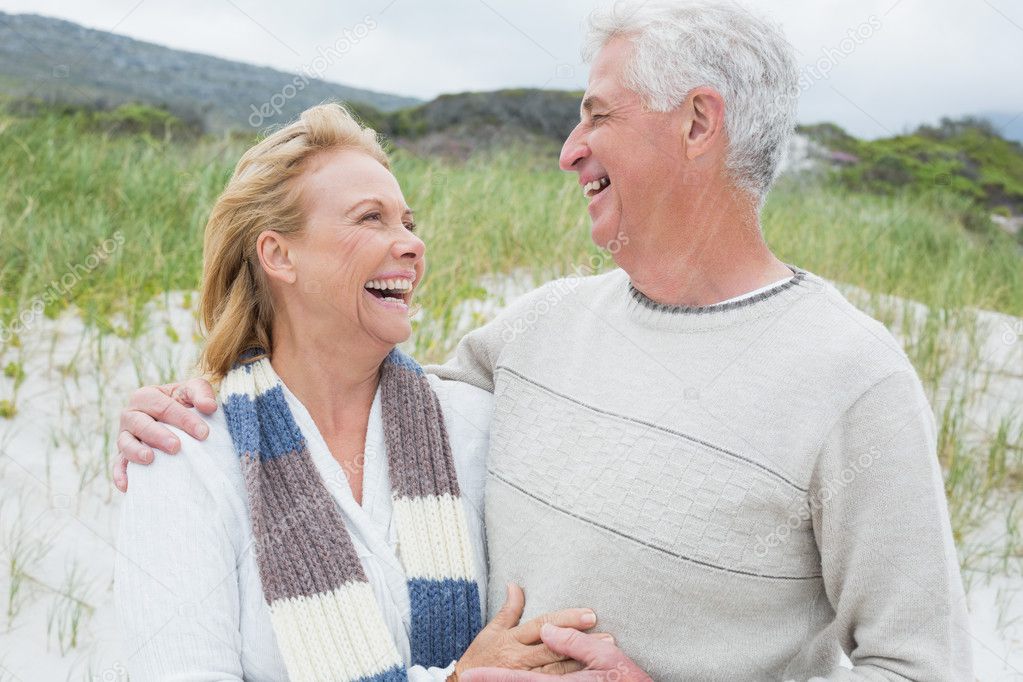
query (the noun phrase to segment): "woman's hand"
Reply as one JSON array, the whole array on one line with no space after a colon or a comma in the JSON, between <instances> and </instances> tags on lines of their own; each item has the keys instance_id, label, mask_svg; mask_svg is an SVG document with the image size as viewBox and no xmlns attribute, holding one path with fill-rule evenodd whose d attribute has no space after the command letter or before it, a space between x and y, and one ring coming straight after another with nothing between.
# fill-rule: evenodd
<instances>
[{"instance_id":1,"label":"woman's hand","mask_svg":"<svg viewBox=\"0 0 1023 682\"><path fill-rule=\"evenodd\" d=\"M127 491L127 465L129 461L144 465L152 463L154 447L173 454L181 448L179 441L161 422L177 427L199 440L204 440L208 434L208 427L190 408L196 408L204 414L212 414L217 408L212 386L203 379L194 379L187 382L143 387L133 392L128 407L120 413L120 432L117 439L118 456L114 465L113 478L115 486L122 492Z\"/></svg>"},{"instance_id":2,"label":"woman's hand","mask_svg":"<svg viewBox=\"0 0 1023 682\"><path fill-rule=\"evenodd\" d=\"M525 623L519 624L525 602L523 590L514 583L508 583L506 602L494 618L477 636L456 664L455 671L459 675L472 668L487 667L535 671L554 674L560 674L580 670L583 666L569 657L555 652L541 641L541 629L546 623L582 631L591 629L596 623L596 616L592 610L581 608L567 609L542 615ZM610 635L596 634L592 636L610 639Z\"/></svg>"}]
</instances>

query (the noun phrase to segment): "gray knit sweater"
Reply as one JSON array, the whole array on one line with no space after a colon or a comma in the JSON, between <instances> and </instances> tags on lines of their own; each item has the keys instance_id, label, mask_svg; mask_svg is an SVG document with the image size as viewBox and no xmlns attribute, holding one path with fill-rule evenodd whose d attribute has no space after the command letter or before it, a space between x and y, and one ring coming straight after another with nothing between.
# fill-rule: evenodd
<instances>
[{"instance_id":1,"label":"gray knit sweater","mask_svg":"<svg viewBox=\"0 0 1023 682\"><path fill-rule=\"evenodd\" d=\"M955 680L973 680L965 602L938 463L934 419L917 376L900 346L882 325L857 310L823 279L800 270L787 285L737 303L698 308L660 306L633 288L623 270L604 275L555 281L519 299L490 323L464 337L452 362L429 370L494 391L495 399L486 499L492 611L501 605L504 582L515 579L526 588L526 618L570 605L594 607L602 630L613 633L622 649L657 680ZM854 663L852 671L838 666L842 649Z\"/></svg>"}]
</instances>

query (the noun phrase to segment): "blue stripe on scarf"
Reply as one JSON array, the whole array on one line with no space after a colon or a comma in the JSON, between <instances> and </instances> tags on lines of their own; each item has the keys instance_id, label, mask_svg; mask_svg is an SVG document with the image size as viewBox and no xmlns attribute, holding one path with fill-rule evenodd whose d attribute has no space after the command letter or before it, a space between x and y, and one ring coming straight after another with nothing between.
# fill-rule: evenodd
<instances>
[{"instance_id":1,"label":"blue stripe on scarf","mask_svg":"<svg viewBox=\"0 0 1023 682\"><path fill-rule=\"evenodd\" d=\"M292 416L281 386L277 385L256 397L256 406L246 394L232 394L227 397L223 407L236 452L240 454L259 452L262 459L271 459L299 452L304 448L304 439Z\"/></svg>"},{"instance_id":2,"label":"blue stripe on scarf","mask_svg":"<svg viewBox=\"0 0 1023 682\"><path fill-rule=\"evenodd\" d=\"M424 370L414 359L395 348L390 352L385 361L411 371L419 375L424 375Z\"/></svg>"},{"instance_id":3,"label":"blue stripe on scarf","mask_svg":"<svg viewBox=\"0 0 1023 682\"><path fill-rule=\"evenodd\" d=\"M412 622L411 633L411 657L414 665L430 666L443 668L462 655L482 627L478 585L474 580L450 579L443 580L413 579L408 581Z\"/></svg>"}]
</instances>

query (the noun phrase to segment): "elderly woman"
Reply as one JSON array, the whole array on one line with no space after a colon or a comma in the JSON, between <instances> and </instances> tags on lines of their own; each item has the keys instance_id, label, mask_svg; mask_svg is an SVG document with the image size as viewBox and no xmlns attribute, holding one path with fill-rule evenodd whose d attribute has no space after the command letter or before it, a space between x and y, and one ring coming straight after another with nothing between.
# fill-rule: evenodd
<instances>
[{"instance_id":1,"label":"elderly woman","mask_svg":"<svg viewBox=\"0 0 1023 682\"><path fill-rule=\"evenodd\" d=\"M492 395L468 385L427 377L416 362L395 348L410 336L409 305L424 272L424 244L416 235L414 219L373 132L358 125L341 106L322 104L256 145L243 156L206 225L200 314L207 337L199 364L218 389L219 409L205 420L210 435L202 443L178 432L182 453L133 470L121 520L115 591L132 679L361 680L443 679L478 665L565 672L575 666L539 643L542 621L586 629L596 622L591 610L570 608L518 626L523 594L512 584L506 608L481 632L486 569L481 509Z\"/></svg>"}]
</instances>

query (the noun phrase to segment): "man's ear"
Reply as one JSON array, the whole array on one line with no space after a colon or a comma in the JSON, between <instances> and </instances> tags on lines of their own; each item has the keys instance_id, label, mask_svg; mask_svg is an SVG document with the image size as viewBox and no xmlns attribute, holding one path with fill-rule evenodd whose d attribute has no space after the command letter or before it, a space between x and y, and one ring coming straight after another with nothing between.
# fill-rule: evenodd
<instances>
[{"instance_id":1,"label":"man's ear","mask_svg":"<svg viewBox=\"0 0 1023 682\"><path fill-rule=\"evenodd\" d=\"M683 140L688 160L692 160L704 154L720 142L724 132L725 103L722 96L715 90L707 86L701 86L690 92L683 104L684 109L683 126Z\"/></svg>"},{"instance_id":2,"label":"man's ear","mask_svg":"<svg viewBox=\"0 0 1023 682\"><path fill-rule=\"evenodd\" d=\"M257 239L257 254L260 264L268 278L289 284L295 283L297 276L292 259L292 254L289 248L289 242L280 234L271 230L264 230Z\"/></svg>"}]
</instances>

